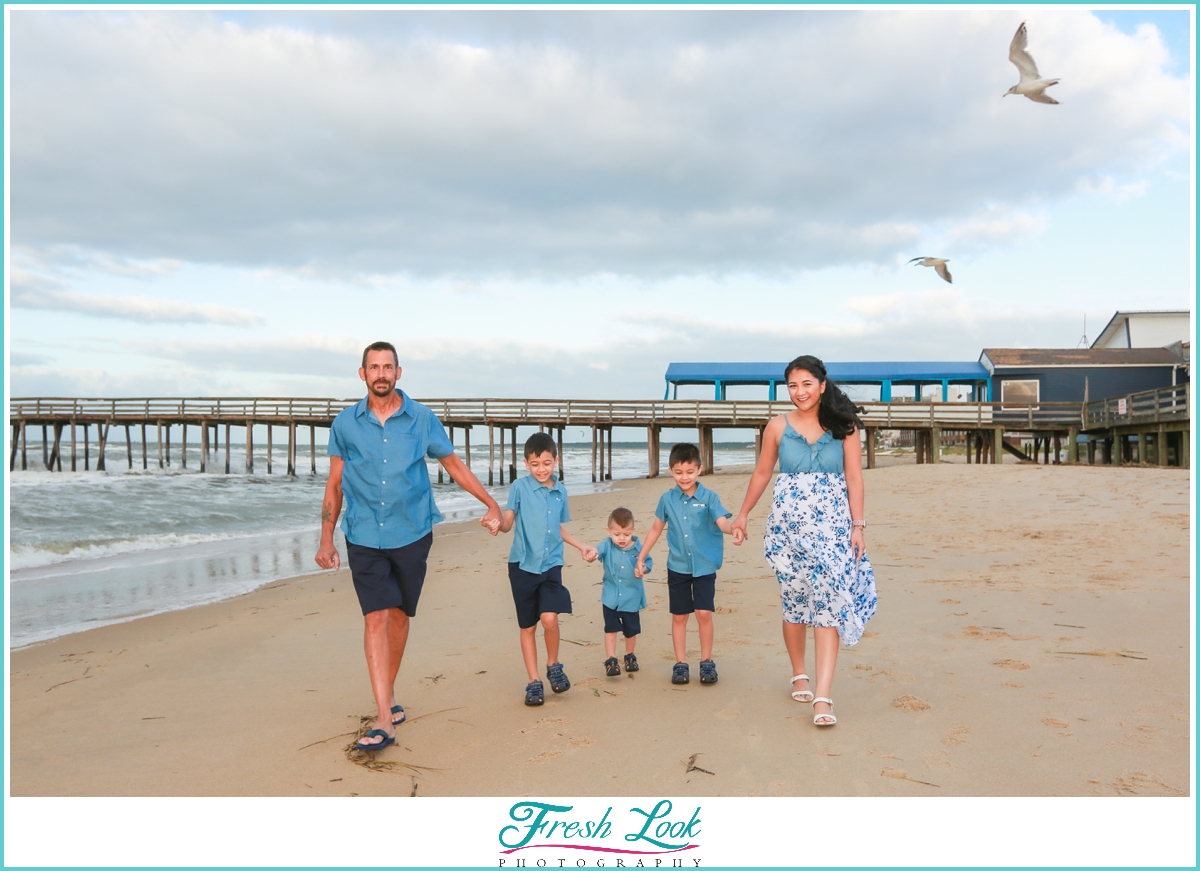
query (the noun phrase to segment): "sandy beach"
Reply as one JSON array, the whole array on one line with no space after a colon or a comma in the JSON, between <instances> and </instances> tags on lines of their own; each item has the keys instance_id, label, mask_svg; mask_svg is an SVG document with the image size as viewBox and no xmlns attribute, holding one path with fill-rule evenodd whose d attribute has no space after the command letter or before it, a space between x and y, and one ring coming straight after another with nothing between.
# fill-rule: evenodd
<instances>
[{"instance_id":1,"label":"sandy beach","mask_svg":"<svg viewBox=\"0 0 1200 871\"><path fill-rule=\"evenodd\" d=\"M92 630L11 654L11 791L14 796L596 795L797 796L815 795L1176 796L1189 793L1190 492L1187 469L945 465L897 465L866 472L868 544L879 584L879 610L861 643L841 652L833 694L840 723L830 730L813 727L810 707L790 699L776 582L762 557L761 530L769 505L765 497L752 517L750 541L738 549L727 542L725 566L718 576L715 656L721 676L716 686L673 686L664 569L649 575L637 675L604 677L599 563L588 566L569 548L564 574L576 612L562 618L563 658L573 689L536 709L522 705L525 680L505 566L510 537L492 538L474 522L438 526L424 593L396 690L410 718L371 769L348 757L346 749L372 705L361 647L362 623L347 570L281 581L232 600ZM572 498L573 530L583 541L600 542L606 515L619 504L633 509L643 535L668 478L614 482L611 492ZM746 489L746 469L704 479L735 512ZM698 646L693 625L688 648L695 675Z\"/></svg>"}]
</instances>

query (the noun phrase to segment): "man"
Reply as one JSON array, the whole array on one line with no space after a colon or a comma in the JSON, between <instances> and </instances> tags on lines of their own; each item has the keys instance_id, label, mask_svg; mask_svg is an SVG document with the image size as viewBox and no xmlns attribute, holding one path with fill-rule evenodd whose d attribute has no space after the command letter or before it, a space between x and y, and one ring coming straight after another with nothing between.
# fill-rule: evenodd
<instances>
[{"instance_id":1,"label":"man","mask_svg":"<svg viewBox=\"0 0 1200 871\"><path fill-rule=\"evenodd\" d=\"M348 504L343 524L352 579L366 621L364 644L372 690L378 706L378 721L357 745L360 750L377 750L394 743L395 726L404 721L403 708L395 703L394 686L424 580L434 524L443 519L434 501L425 456L438 460L454 481L488 507L480 523L495 536L501 523L501 509L465 464L456 456L442 424L431 410L395 387L401 373L394 345L377 341L365 348L358 376L368 385L368 394L361 402L340 412L331 426L329 443L330 471L323 502L321 544L314 560L323 568L340 568L340 558L332 539L344 498Z\"/></svg>"}]
</instances>

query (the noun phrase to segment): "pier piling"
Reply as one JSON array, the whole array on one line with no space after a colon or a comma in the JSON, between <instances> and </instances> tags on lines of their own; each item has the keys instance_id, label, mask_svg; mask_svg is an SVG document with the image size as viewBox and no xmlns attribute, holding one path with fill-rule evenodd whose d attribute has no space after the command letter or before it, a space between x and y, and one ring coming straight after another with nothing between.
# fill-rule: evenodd
<instances>
[{"instance_id":1,"label":"pier piling","mask_svg":"<svg viewBox=\"0 0 1200 871\"><path fill-rule=\"evenodd\" d=\"M268 423L266 428L267 430L267 449L266 453L267 465L267 474L272 475L273 455L273 426Z\"/></svg>"},{"instance_id":2,"label":"pier piling","mask_svg":"<svg viewBox=\"0 0 1200 871\"><path fill-rule=\"evenodd\" d=\"M597 428L594 424L592 427L592 443L591 466L591 479L594 484L597 480Z\"/></svg>"},{"instance_id":3,"label":"pier piling","mask_svg":"<svg viewBox=\"0 0 1200 871\"><path fill-rule=\"evenodd\" d=\"M206 420L201 425L200 462L200 472L204 474L207 470L207 462L210 451L209 442L209 436L210 428Z\"/></svg>"},{"instance_id":4,"label":"pier piling","mask_svg":"<svg viewBox=\"0 0 1200 871\"><path fill-rule=\"evenodd\" d=\"M231 450L231 425L227 422L225 425L225 474L230 474Z\"/></svg>"},{"instance_id":5,"label":"pier piling","mask_svg":"<svg viewBox=\"0 0 1200 871\"><path fill-rule=\"evenodd\" d=\"M287 470L287 474L294 477L296 473L296 425L294 421L290 421L288 425L288 451L287 455L288 459Z\"/></svg>"},{"instance_id":6,"label":"pier piling","mask_svg":"<svg viewBox=\"0 0 1200 871\"><path fill-rule=\"evenodd\" d=\"M246 432L245 447L246 455L245 464L246 474L253 474L253 421L248 420L246 424Z\"/></svg>"}]
</instances>

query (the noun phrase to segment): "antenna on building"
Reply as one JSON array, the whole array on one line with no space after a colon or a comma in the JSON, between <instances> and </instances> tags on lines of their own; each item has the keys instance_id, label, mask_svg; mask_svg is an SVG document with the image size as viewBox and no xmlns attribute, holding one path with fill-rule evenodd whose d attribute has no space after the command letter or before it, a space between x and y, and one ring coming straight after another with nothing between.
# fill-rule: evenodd
<instances>
[{"instance_id":1,"label":"antenna on building","mask_svg":"<svg viewBox=\"0 0 1200 871\"><path fill-rule=\"evenodd\" d=\"M1077 346L1077 349L1086 349L1090 347L1086 331L1086 313L1084 316L1084 323L1083 334Z\"/></svg>"}]
</instances>

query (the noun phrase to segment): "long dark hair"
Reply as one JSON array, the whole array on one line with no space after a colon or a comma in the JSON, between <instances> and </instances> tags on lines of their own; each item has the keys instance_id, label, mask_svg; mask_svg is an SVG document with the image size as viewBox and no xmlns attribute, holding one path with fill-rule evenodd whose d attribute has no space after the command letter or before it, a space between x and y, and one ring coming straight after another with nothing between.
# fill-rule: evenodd
<instances>
[{"instance_id":1,"label":"long dark hair","mask_svg":"<svg viewBox=\"0 0 1200 871\"><path fill-rule=\"evenodd\" d=\"M864 424L857 415L864 410L855 405L837 385L834 381L828 379L826 367L820 359L810 355L802 355L790 362L785 369L784 380L787 381L792 371L801 370L809 372L826 386L818 407L818 419L823 429L828 429L835 439L842 440Z\"/></svg>"}]
</instances>

